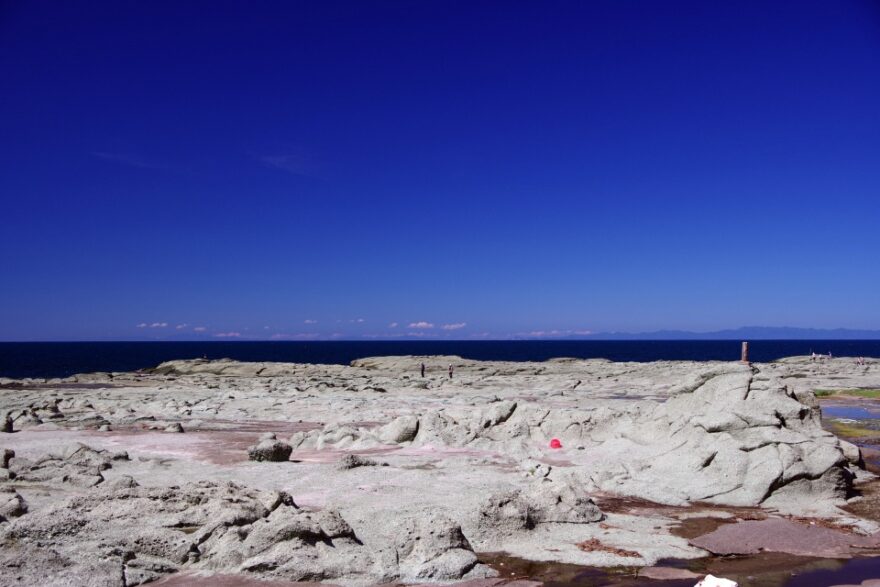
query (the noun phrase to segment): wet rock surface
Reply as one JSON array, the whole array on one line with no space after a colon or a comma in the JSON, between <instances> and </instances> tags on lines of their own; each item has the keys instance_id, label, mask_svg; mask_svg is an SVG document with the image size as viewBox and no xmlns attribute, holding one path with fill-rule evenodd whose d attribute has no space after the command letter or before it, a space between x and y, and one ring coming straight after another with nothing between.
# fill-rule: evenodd
<instances>
[{"instance_id":1,"label":"wet rock surface","mask_svg":"<svg viewBox=\"0 0 880 587\"><path fill-rule=\"evenodd\" d=\"M880 534L869 536L856 535L814 523L803 523L777 518L756 521L745 521L740 523L725 525L710 533L691 540L691 544L715 554L725 555L742 554L753 554L761 552L778 552L802 556L811 556L842 557L880 551Z\"/></svg>"}]
</instances>

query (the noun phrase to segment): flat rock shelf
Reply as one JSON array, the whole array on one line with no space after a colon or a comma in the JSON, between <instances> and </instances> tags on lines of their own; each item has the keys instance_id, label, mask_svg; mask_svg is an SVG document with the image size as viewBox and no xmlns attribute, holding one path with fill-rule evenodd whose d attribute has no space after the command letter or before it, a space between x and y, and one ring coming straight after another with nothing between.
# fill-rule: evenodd
<instances>
[{"instance_id":1,"label":"flat rock shelf","mask_svg":"<svg viewBox=\"0 0 880 587\"><path fill-rule=\"evenodd\" d=\"M0 380L0 404L6 432L0 434L0 584L131 586L156 581L174 585L209 578L230 585L251 580L357 585L470 581L495 586L524 577L510 576L497 557L557 564L628 569L647 580L686 579L690 571L662 565L718 555L767 553L840 559L880 552L880 526L870 515L876 476L866 470L860 448L824 429L815 389L880 389L880 360L790 358L764 364L676 361L632 363L559 358L543 362L479 362L453 356L360 358L349 366L197 360L171 361L141 372L83 374L63 379Z\"/></svg>"}]
</instances>

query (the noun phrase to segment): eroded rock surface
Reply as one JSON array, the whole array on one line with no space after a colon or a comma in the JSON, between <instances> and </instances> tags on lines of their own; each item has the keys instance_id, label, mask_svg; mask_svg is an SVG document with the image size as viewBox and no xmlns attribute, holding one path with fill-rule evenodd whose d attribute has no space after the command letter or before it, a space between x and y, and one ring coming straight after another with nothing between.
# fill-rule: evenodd
<instances>
[{"instance_id":1,"label":"eroded rock surface","mask_svg":"<svg viewBox=\"0 0 880 587\"><path fill-rule=\"evenodd\" d=\"M193 360L168 362L146 372L85 374L61 380L4 381L0 394L0 413L8 415L0 472L0 584L136 585L176 572L208 571L293 581L324 581L342 584L450 581L493 575L474 552L503 550L525 558L594 565L649 566L662 559L703 557L711 544L677 537L670 531L694 509L749 507L771 515L821 516L839 521L867 545L876 543L874 522L848 518L841 510L858 480L868 478L859 449L822 430L820 407L811 390L822 387L880 387L880 361L858 366L845 359L814 363L799 359L750 366L718 362L615 363L601 360L558 359L541 363L477 362L454 357L389 357L358 360L349 366ZM550 439L560 439L562 448L550 449ZM424 379L418 371L422 361L429 367ZM450 363L456 368L452 381L445 370Z\"/></svg>"}]
</instances>

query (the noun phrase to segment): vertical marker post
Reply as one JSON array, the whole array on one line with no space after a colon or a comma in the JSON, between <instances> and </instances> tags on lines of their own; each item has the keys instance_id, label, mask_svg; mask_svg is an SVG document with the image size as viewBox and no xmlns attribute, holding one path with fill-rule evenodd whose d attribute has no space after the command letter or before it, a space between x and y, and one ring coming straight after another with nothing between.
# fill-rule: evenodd
<instances>
[{"instance_id":1,"label":"vertical marker post","mask_svg":"<svg viewBox=\"0 0 880 587\"><path fill-rule=\"evenodd\" d=\"M749 359L749 343L745 341L742 342L741 359L742 364L750 364Z\"/></svg>"}]
</instances>

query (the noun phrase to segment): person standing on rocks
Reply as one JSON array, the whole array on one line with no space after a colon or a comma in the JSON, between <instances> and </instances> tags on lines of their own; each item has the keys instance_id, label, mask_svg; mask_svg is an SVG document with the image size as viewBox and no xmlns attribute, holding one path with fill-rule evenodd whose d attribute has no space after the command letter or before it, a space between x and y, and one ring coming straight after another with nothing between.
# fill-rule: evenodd
<instances>
[{"instance_id":1,"label":"person standing on rocks","mask_svg":"<svg viewBox=\"0 0 880 587\"><path fill-rule=\"evenodd\" d=\"M425 377L426 367L424 362L422 362L420 366L421 375L421 379Z\"/></svg>"},{"instance_id":2,"label":"person standing on rocks","mask_svg":"<svg viewBox=\"0 0 880 587\"><path fill-rule=\"evenodd\" d=\"M450 364L448 368L448 372L450 380L454 377L453 376L454 369L452 364Z\"/></svg>"}]
</instances>

